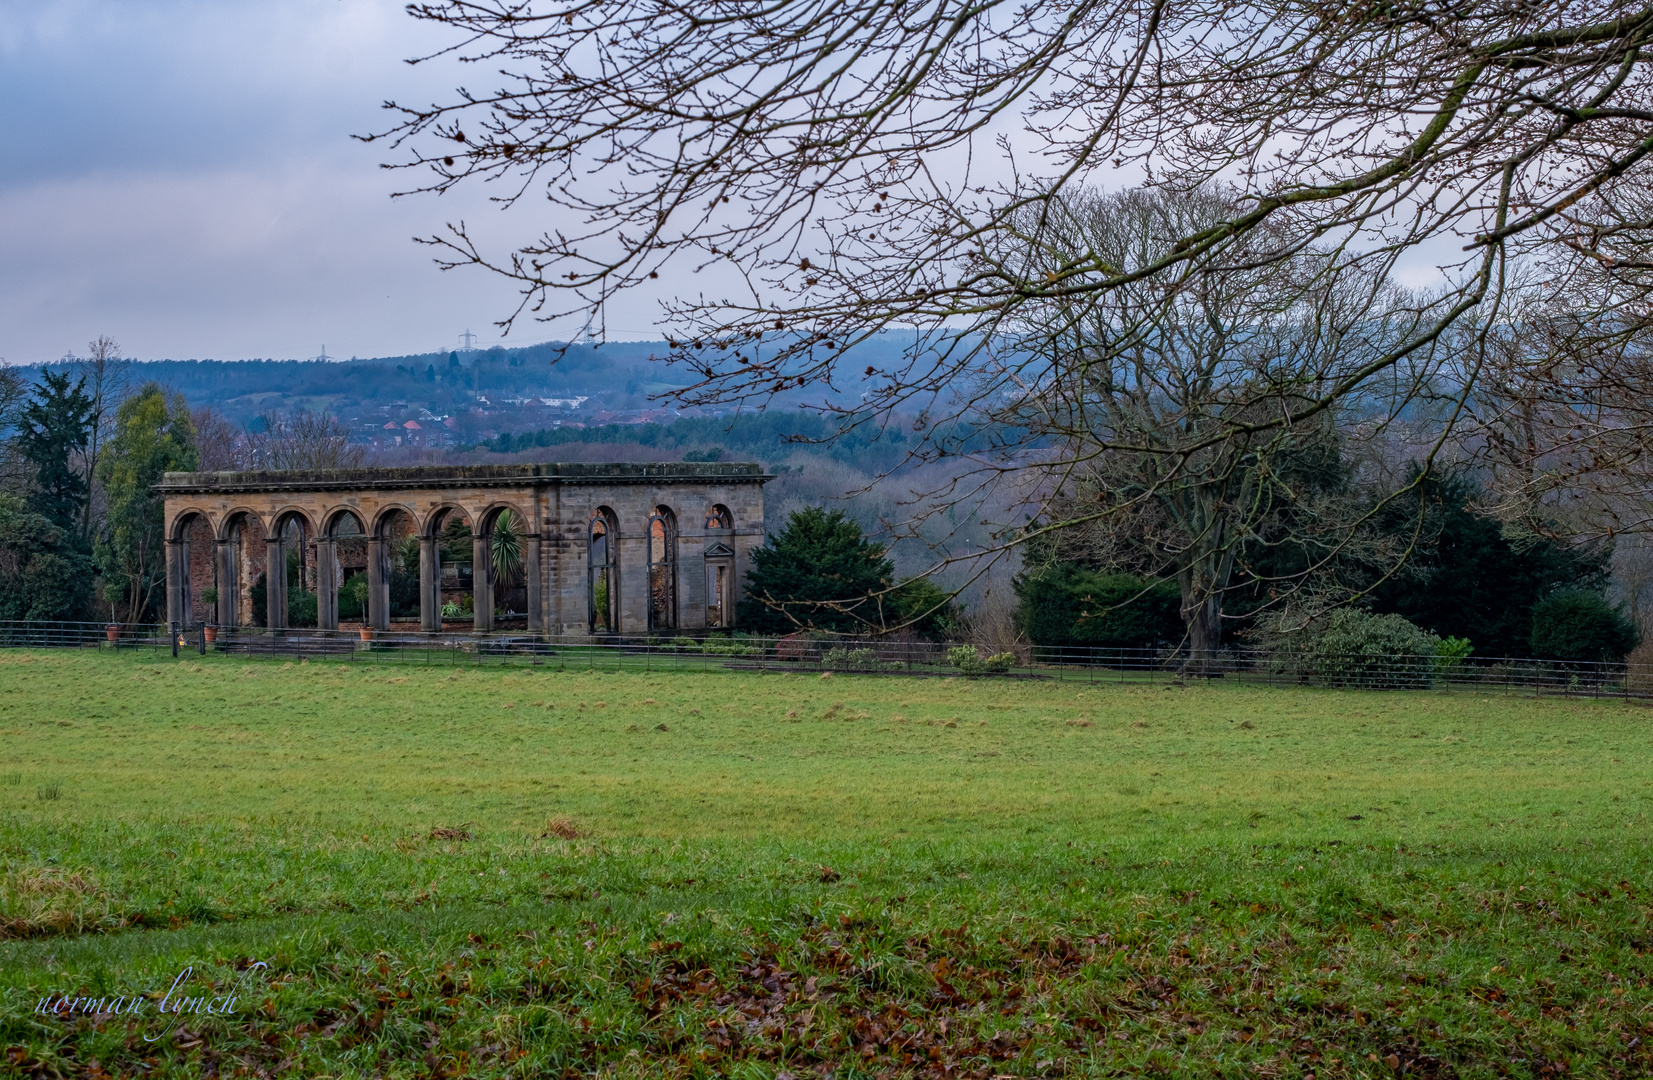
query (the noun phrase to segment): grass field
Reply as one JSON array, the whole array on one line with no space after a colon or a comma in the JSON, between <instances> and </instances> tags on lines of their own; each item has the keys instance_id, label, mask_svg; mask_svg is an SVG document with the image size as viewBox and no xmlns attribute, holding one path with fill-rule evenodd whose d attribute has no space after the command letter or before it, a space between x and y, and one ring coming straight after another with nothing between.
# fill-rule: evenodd
<instances>
[{"instance_id":1,"label":"grass field","mask_svg":"<svg viewBox=\"0 0 1653 1080\"><path fill-rule=\"evenodd\" d=\"M400 668L64 653L0 653L0 1073L21 1075L604 1076L1645 1076L1653 1073L1653 862L1646 847L1653 796L1653 712L1633 703L1414 692L1390 694L1231 686L1095 686L1043 681ZM150 994L137 1016L40 1013L40 1002ZM156 1011L185 968L178 995L238 999L217 1016Z\"/></svg>"}]
</instances>

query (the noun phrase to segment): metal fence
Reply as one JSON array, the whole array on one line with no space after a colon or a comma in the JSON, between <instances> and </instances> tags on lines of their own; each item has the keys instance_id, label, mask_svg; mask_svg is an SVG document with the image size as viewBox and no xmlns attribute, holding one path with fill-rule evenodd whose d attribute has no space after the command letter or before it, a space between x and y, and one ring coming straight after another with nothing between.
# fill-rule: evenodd
<instances>
[{"instance_id":1,"label":"metal fence","mask_svg":"<svg viewBox=\"0 0 1653 1080\"><path fill-rule=\"evenodd\" d=\"M1399 690L1462 689L1604 697L1653 697L1653 665L1562 662L1535 659L1382 655L1307 655L1291 651L1231 650L1194 662L1184 650L1066 649L1015 644L997 648L920 641L856 640L813 635L772 638L728 634L562 639L522 633L495 633L229 628L103 625L93 623L0 621L0 648L89 648L137 652L168 659L207 655L363 664L524 665L562 670L715 671L778 671L980 679L1063 679L1094 683L1183 683L1216 679L1251 684Z\"/></svg>"}]
</instances>

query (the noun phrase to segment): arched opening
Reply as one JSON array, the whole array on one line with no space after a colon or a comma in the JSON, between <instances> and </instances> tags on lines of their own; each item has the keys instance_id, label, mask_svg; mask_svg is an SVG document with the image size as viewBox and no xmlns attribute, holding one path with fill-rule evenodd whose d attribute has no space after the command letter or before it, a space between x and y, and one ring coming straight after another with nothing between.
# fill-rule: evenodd
<instances>
[{"instance_id":1,"label":"arched opening","mask_svg":"<svg viewBox=\"0 0 1653 1080\"><path fill-rule=\"evenodd\" d=\"M166 572L166 586L174 591L166 599L167 618L187 628L216 621L216 538L208 518L198 512L189 512L179 517L174 524L173 540L167 553L171 563ZM140 600L143 608L160 599L159 590L153 585L143 587L147 595Z\"/></svg>"},{"instance_id":2,"label":"arched opening","mask_svg":"<svg viewBox=\"0 0 1653 1080\"><path fill-rule=\"evenodd\" d=\"M705 524L706 530L727 530L732 529L732 515L728 508L720 504L714 504L706 511Z\"/></svg>"},{"instance_id":3,"label":"arched opening","mask_svg":"<svg viewBox=\"0 0 1653 1080\"><path fill-rule=\"evenodd\" d=\"M616 547L618 539L618 527L612 510L603 506L592 514L588 524L588 588L590 632L614 634L618 632L619 588Z\"/></svg>"},{"instance_id":4,"label":"arched opening","mask_svg":"<svg viewBox=\"0 0 1653 1080\"><path fill-rule=\"evenodd\" d=\"M510 623L526 622L528 605L527 570L527 520L513 507L501 507L490 511L484 518L484 537L487 554L486 578L478 578L477 595L481 599L483 586L487 586L492 616L485 628L491 628L494 620L504 620Z\"/></svg>"},{"instance_id":5,"label":"arched opening","mask_svg":"<svg viewBox=\"0 0 1653 1080\"><path fill-rule=\"evenodd\" d=\"M675 515L667 506L656 507L648 523L649 626L650 631L665 631L677 628L677 532Z\"/></svg>"},{"instance_id":6,"label":"arched opening","mask_svg":"<svg viewBox=\"0 0 1653 1080\"><path fill-rule=\"evenodd\" d=\"M337 629L344 623L367 625L369 603L367 534L360 517L354 511L346 509L334 513L328 521L316 549L318 613L318 626L325 629Z\"/></svg>"},{"instance_id":7,"label":"arched opening","mask_svg":"<svg viewBox=\"0 0 1653 1080\"><path fill-rule=\"evenodd\" d=\"M313 627L317 625L315 533L310 521L298 511L288 511L278 516L266 541L265 572L250 589L253 606L264 609L266 625L273 629L293 627Z\"/></svg>"},{"instance_id":8,"label":"arched opening","mask_svg":"<svg viewBox=\"0 0 1653 1080\"><path fill-rule=\"evenodd\" d=\"M267 559L264 524L257 516L249 511L235 511L227 518L217 540L217 622L227 628L264 625L267 620L266 606L254 603L252 588L265 577Z\"/></svg>"},{"instance_id":9,"label":"arched opening","mask_svg":"<svg viewBox=\"0 0 1653 1080\"><path fill-rule=\"evenodd\" d=\"M398 507L382 513L375 526L374 535L369 544L368 621L375 628L386 629L396 622L421 622L421 544L416 520L408 510Z\"/></svg>"},{"instance_id":10,"label":"arched opening","mask_svg":"<svg viewBox=\"0 0 1653 1080\"><path fill-rule=\"evenodd\" d=\"M429 520L427 534L432 578L431 601L438 620L430 629L440 629L443 621L475 621L474 535L470 518L459 507L444 507L435 512Z\"/></svg>"}]
</instances>

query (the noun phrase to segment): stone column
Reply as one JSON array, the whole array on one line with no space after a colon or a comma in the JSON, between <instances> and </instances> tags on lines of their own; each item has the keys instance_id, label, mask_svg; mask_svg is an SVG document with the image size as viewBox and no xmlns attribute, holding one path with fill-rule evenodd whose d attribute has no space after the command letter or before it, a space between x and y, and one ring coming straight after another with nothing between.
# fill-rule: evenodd
<instances>
[{"instance_id":1,"label":"stone column","mask_svg":"<svg viewBox=\"0 0 1653 1080\"><path fill-rule=\"evenodd\" d=\"M430 632L440 632L441 626L440 569L439 563L440 555L435 536L421 536L419 540L420 548L420 605L421 629Z\"/></svg>"},{"instance_id":2,"label":"stone column","mask_svg":"<svg viewBox=\"0 0 1653 1080\"><path fill-rule=\"evenodd\" d=\"M188 571L187 560L187 544L168 538L165 543L166 597L166 619L169 625L182 625L188 622L188 614L185 610L186 595L185 584Z\"/></svg>"},{"instance_id":3,"label":"stone column","mask_svg":"<svg viewBox=\"0 0 1653 1080\"><path fill-rule=\"evenodd\" d=\"M266 536L266 572L267 606L266 624L270 630L286 629L287 623L287 571L286 546L282 536Z\"/></svg>"},{"instance_id":4,"label":"stone column","mask_svg":"<svg viewBox=\"0 0 1653 1080\"><path fill-rule=\"evenodd\" d=\"M336 552L336 542L332 537L317 538L316 546L317 627L323 630L338 630L338 568Z\"/></svg>"},{"instance_id":5,"label":"stone column","mask_svg":"<svg viewBox=\"0 0 1653 1080\"><path fill-rule=\"evenodd\" d=\"M216 546L216 577L217 583L216 622L222 627L232 627L236 624L238 601L238 580L236 540L233 534L230 538L218 540Z\"/></svg>"},{"instance_id":6,"label":"stone column","mask_svg":"<svg viewBox=\"0 0 1653 1080\"><path fill-rule=\"evenodd\" d=\"M543 609L542 572L543 539L540 533L536 532L528 535L523 557L526 586L527 628L530 633L540 633L545 627L546 622Z\"/></svg>"},{"instance_id":7,"label":"stone column","mask_svg":"<svg viewBox=\"0 0 1653 1080\"><path fill-rule=\"evenodd\" d=\"M367 542L368 582L368 608L365 621L369 627L380 630L387 629L390 611L389 600L389 587L388 544L382 537L370 536Z\"/></svg>"},{"instance_id":8,"label":"stone column","mask_svg":"<svg viewBox=\"0 0 1653 1080\"><path fill-rule=\"evenodd\" d=\"M490 632L493 626L493 611L494 603L492 582L491 543L491 534L473 533L473 626L476 633Z\"/></svg>"}]
</instances>

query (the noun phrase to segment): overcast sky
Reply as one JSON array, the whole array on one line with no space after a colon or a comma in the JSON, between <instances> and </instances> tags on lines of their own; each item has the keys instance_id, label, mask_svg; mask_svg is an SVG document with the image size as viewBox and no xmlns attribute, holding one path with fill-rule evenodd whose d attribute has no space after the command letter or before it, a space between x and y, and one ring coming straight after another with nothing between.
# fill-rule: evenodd
<instances>
[{"instance_id":1,"label":"overcast sky","mask_svg":"<svg viewBox=\"0 0 1653 1080\"><path fill-rule=\"evenodd\" d=\"M349 138L387 126L383 99L443 100L462 79L454 64L411 68L403 60L444 40L403 13L401 0L0 0L0 326L0 357L13 364L55 359L102 333L116 338L127 355L147 359L280 357L389 355L451 347L467 326L489 344L499 338L491 323L511 310L513 291L478 272L440 272L413 239L460 217L498 236L502 225L479 191L393 200L388 195L410 177L378 168L390 151ZM579 327L529 326L513 331L510 345L569 335ZM513 212L513 233L543 226L536 209ZM642 307L610 321L648 329L653 309Z\"/></svg>"},{"instance_id":2,"label":"overcast sky","mask_svg":"<svg viewBox=\"0 0 1653 1080\"><path fill-rule=\"evenodd\" d=\"M404 60L454 43L440 30L407 17L399 0L0 0L0 326L0 358L12 364L50 360L107 333L137 358L279 358L381 356L451 348L467 327L489 345L500 339L492 324L512 311L517 294L505 283L479 271L440 272L412 237L439 232L446 221L462 219L491 252L558 225L548 204L527 200L504 216L488 204L486 188L391 200L414 176L379 168L395 151L350 138L390 126L383 100L446 101L461 81L492 89L487 71L443 62L411 67ZM615 338L659 337L656 298L629 293L607 309L608 332ZM1436 260L1463 257L1446 241L1413 252L1400 276L1410 285L1437 282ZM580 325L522 322L507 344L572 337ZM661 290L705 285L680 269L660 281Z\"/></svg>"}]
</instances>

